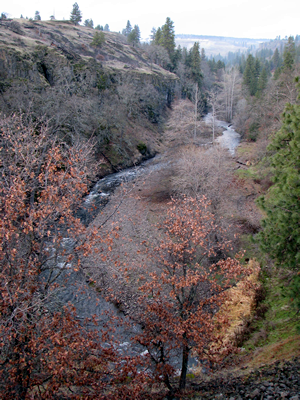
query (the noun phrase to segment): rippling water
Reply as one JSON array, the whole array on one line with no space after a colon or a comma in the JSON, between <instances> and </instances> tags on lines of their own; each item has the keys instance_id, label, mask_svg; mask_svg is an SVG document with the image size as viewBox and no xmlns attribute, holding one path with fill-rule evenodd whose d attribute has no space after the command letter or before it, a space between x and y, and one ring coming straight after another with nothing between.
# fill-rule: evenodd
<instances>
[{"instance_id":1,"label":"rippling water","mask_svg":"<svg viewBox=\"0 0 300 400\"><path fill-rule=\"evenodd\" d=\"M224 129L222 136L220 136L216 138L216 142L220 143L222 147L227 148L232 155L233 155L235 154L235 150L238 145L240 141L240 134L236 132L234 128L228 123L224 121L218 120L216 118L215 122L215 126L220 127ZM211 125L212 123L212 117L211 113L209 113L205 116L204 120L206 124Z\"/></svg>"}]
</instances>

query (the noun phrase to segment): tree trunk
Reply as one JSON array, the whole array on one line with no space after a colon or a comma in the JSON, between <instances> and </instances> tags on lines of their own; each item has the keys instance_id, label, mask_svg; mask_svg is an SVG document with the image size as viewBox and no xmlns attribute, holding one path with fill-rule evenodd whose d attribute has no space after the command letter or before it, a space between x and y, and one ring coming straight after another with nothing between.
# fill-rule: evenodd
<instances>
[{"instance_id":1,"label":"tree trunk","mask_svg":"<svg viewBox=\"0 0 300 400\"><path fill-rule=\"evenodd\" d=\"M189 352L190 350L188 346L184 345L183 349L182 358L182 367L181 374L180 378L179 389L184 389L186 385L186 378L188 367Z\"/></svg>"},{"instance_id":2,"label":"tree trunk","mask_svg":"<svg viewBox=\"0 0 300 400\"><path fill-rule=\"evenodd\" d=\"M169 376L168 374L164 374L163 383L164 381L164 383L167 387L169 391L169 394L172 398L173 392L173 388L170 382Z\"/></svg>"},{"instance_id":3,"label":"tree trunk","mask_svg":"<svg viewBox=\"0 0 300 400\"><path fill-rule=\"evenodd\" d=\"M197 129L197 115L198 99L198 83L196 83L195 86L195 97L194 114L194 139L196 139Z\"/></svg>"}]
</instances>

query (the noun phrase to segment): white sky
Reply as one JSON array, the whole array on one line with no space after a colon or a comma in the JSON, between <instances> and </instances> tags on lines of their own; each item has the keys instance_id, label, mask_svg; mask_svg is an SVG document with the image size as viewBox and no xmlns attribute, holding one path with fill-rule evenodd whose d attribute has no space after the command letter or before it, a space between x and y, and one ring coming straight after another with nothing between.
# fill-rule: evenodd
<instances>
[{"instance_id":1,"label":"white sky","mask_svg":"<svg viewBox=\"0 0 300 400\"><path fill-rule=\"evenodd\" d=\"M282 37L300 34L300 0L212 0L188 0L184 1L172 0L149 0L145 2L138 0L77 0L84 20L92 18L95 26L109 24L111 31L122 31L129 19L132 26L139 25L142 38L149 38L152 27L159 27L165 23L166 17L170 17L174 24L176 34L190 34L237 37L244 38L265 38L274 39L278 34ZM30 0L13 0L5 2L1 0L0 12L7 12L11 18L19 18L21 14L25 17L33 18L36 10L40 12L42 20L47 20L53 13L56 19L69 19L75 0L54 0L50 1Z\"/></svg>"}]
</instances>

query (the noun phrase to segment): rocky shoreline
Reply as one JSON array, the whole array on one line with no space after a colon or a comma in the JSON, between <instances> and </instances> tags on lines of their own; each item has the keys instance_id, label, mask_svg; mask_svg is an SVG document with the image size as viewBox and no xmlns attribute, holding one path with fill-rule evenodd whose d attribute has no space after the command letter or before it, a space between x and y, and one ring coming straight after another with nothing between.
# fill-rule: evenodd
<instances>
[{"instance_id":1,"label":"rocky shoreline","mask_svg":"<svg viewBox=\"0 0 300 400\"><path fill-rule=\"evenodd\" d=\"M253 371L249 375L235 376L228 374L224 377L212 378L206 380L201 383L191 383L191 387L197 392L197 396L193 399L219 399L240 400L245 399L258 400L262 399L271 400L283 399L300 400L300 357L297 357L292 360L282 363L278 361L273 364L268 366L264 366Z\"/></svg>"}]
</instances>

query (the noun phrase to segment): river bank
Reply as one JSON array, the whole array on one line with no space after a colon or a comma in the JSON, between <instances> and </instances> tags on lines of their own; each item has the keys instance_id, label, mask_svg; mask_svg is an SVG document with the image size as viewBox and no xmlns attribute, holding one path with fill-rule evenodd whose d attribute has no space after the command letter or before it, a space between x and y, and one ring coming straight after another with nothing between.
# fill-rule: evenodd
<instances>
[{"instance_id":1,"label":"river bank","mask_svg":"<svg viewBox=\"0 0 300 400\"><path fill-rule=\"evenodd\" d=\"M99 292L105 296L111 296L113 302L122 313L134 317L138 308L138 294L139 278L144 269L155 270L155 261L145 253L159 243L161 228L157 225L162 223L169 205L168 204L172 196L177 195L174 185L174 178L178 172L177 165L182 156L182 152L194 148L198 148L200 144L209 143L210 137L206 133L203 137L199 135L197 145L193 136L187 137L186 124L184 130L180 132L168 131L168 137L176 138L175 143L171 139L164 144L164 152L136 167L108 176L97 183L85 200L85 205L90 217L92 209L96 208L89 228L95 228L105 236L117 228L118 236L114 238L110 251L105 256L105 261L101 260L97 254L90 254L84 262L84 269ZM230 184L227 190L228 196L232 196L234 206L243 209L241 197ZM227 167L231 176L236 168L235 162L227 151L223 154L227 159ZM98 205L105 202L105 207L99 210ZM178 117L178 110L174 107L173 111ZM185 142L179 146L180 137ZM124 276L124 268L127 272L127 277ZM202 147L205 152L208 147Z\"/></svg>"},{"instance_id":2,"label":"river bank","mask_svg":"<svg viewBox=\"0 0 300 400\"><path fill-rule=\"evenodd\" d=\"M79 318L83 319L94 313L100 321L100 328L115 317L126 318L130 317L134 320L139 310L139 300L138 287L141 283L140 277L144 270L155 270L155 261L149 249L158 243L162 230L157 224L163 222L171 196L176 195L173 184L182 155L200 148L206 154L206 147L201 142L209 143L209 134L195 142L195 138L185 131L179 132L168 131L169 136L177 139L168 141L164 145L164 152L136 167L108 176L97 183L84 201L88 215L95 206L93 217L90 221L86 220L89 230L94 228L104 236L114 233L109 251L99 247L99 253L93 252L83 262L83 273L73 277L74 281L66 290L65 300L71 301L76 306ZM254 184L237 179L235 172L237 168L236 160L227 150L221 157L225 155L227 162L221 165L222 181L225 175L232 177L225 186L227 198L222 200L222 210L226 209L226 223L230 224L233 234L242 234L255 230L258 218L255 209L254 201L259 190ZM224 384L218 385L218 378L209 382L202 376L192 381L191 390L200 392L201 398L217 398L216 395L222 393ZM123 354L141 354L145 349L132 347L131 339L140 327L127 325L125 329L121 326L116 333ZM229 382L224 391L224 398L230 398L235 384L237 388L233 398L246 398L238 390L244 387L244 394L251 397L256 388L252 382L248 387L243 377L237 377L233 381L229 376L221 382ZM103 318L103 311L109 311L110 315ZM228 371L228 367L224 365L224 371ZM236 360L237 366L242 361ZM99 200L100 208L96 205ZM211 154L212 148L207 154Z\"/></svg>"},{"instance_id":3,"label":"river bank","mask_svg":"<svg viewBox=\"0 0 300 400\"><path fill-rule=\"evenodd\" d=\"M100 321L99 326L101 327L115 317L130 316L134 321L139 310L139 295L138 288L141 283L140 278L144 270L155 271L155 260L152 256L151 250L158 242L162 232L159 224L163 223L171 196L176 195L174 188L174 178L178 173L178 164L182 158L183 153L200 149L209 159L213 155L204 145L210 142L209 126L202 127L205 133L201 137L201 130L196 138L187 131L186 124L183 131L168 130L168 137L176 140L166 140L162 153L138 166L110 175L98 181L84 201L79 215L89 230L96 229L104 237L111 235L113 239L108 251L100 245L97 252L90 253L82 262L83 273L71 275L70 285L67 285L61 297L62 301L69 301L75 305L79 318L83 320L93 315ZM118 338L122 346L122 351L131 352L131 338L139 327L130 329L118 328ZM229 209L232 213L232 207L240 213L243 209L241 195L231 183L224 188L232 201ZM233 177L235 162L229 152L220 153L220 157L226 157L226 175ZM220 174L225 174L223 167L221 162ZM111 317L103 316L106 311L110 313ZM236 226L235 220L227 221ZM178 116L178 110L174 108L174 113ZM237 231L232 230L232 238ZM228 208L227 198L224 204ZM135 351L141 352L142 348Z\"/></svg>"}]
</instances>

